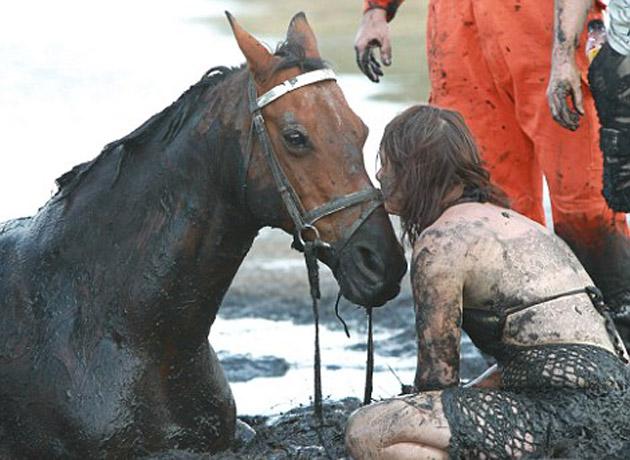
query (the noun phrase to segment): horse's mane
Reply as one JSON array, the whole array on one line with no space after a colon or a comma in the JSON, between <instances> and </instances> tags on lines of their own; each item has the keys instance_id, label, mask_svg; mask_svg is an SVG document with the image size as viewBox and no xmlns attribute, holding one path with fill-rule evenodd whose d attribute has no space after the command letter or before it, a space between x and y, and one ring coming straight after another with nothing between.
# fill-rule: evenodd
<instances>
[{"instance_id":1,"label":"horse's mane","mask_svg":"<svg viewBox=\"0 0 630 460\"><path fill-rule=\"evenodd\" d=\"M126 149L119 161L118 172L125 155L134 147L141 145L150 140L163 144L167 144L175 138L189 117L193 112L200 97L209 89L215 86L236 72L243 69L245 65L237 67L230 67L220 66L214 67L205 72L201 79L187 90L174 102L160 112L154 115L133 131L127 135L106 145L98 156L90 161L79 164L56 179L58 190L53 198L57 199L65 197L75 189L95 164L121 146ZM274 67L273 72L298 66L302 72L324 68L328 65L320 58L307 58L302 45L286 41L280 43L277 47L274 55L282 58ZM157 135L161 129L161 135Z\"/></svg>"},{"instance_id":2,"label":"horse's mane","mask_svg":"<svg viewBox=\"0 0 630 460\"><path fill-rule=\"evenodd\" d=\"M174 102L160 112L154 115L133 131L127 135L106 145L98 156L90 161L79 164L55 180L58 187L56 198L61 198L68 195L80 183L82 179L100 159L107 156L119 146L128 147L139 145L154 137L155 133L162 128L163 132L159 139L159 143L167 143L175 137L192 111L199 98L206 90L215 86L240 68L229 68L221 66L212 68L205 72L201 79L187 90Z\"/></svg>"}]
</instances>

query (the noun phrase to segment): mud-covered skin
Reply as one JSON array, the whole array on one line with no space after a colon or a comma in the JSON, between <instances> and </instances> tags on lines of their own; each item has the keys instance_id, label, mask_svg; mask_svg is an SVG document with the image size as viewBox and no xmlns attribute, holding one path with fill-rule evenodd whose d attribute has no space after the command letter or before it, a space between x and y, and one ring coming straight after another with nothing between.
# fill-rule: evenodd
<instances>
[{"instance_id":1,"label":"mud-covered skin","mask_svg":"<svg viewBox=\"0 0 630 460\"><path fill-rule=\"evenodd\" d=\"M354 46L358 68L372 81L378 83L384 74L381 65L389 66L392 62L392 48L388 22L392 20L403 0L363 0L363 15L355 39ZM375 48L379 49L381 62L375 57Z\"/></svg>"},{"instance_id":2,"label":"mud-covered skin","mask_svg":"<svg viewBox=\"0 0 630 460\"><path fill-rule=\"evenodd\" d=\"M32 217L0 224L0 459L136 458L171 451L214 452L228 447L235 431L235 403L221 367L207 339L221 301L260 227L271 225L291 230L290 222L257 145L252 151L249 174L245 174L244 146L248 145L250 116L246 99L249 68L265 72L258 91L265 91L300 72L305 56L292 57L296 62L276 70L283 58L270 54L243 30L234 32L240 44L248 41L265 56L248 56L248 67L214 70L186 92L178 101L128 136L109 145L94 161L77 167L59 180L61 190ZM362 163L361 149L365 136L364 126L347 105L335 83L313 85L274 103L265 114L276 152L307 209L366 186L369 182ZM361 225L338 258L335 274L346 294L367 304L383 302L397 293L405 264L403 253L382 207ZM309 131L313 150L306 159L290 155L281 138L283 114L291 111ZM359 206L321 220L321 235L333 243L361 211ZM303 15L296 15L288 31L289 44L312 53L315 39Z\"/></svg>"},{"instance_id":3,"label":"mud-covered skin","mask_svg":"<svg viewBox=\"0 0 630 460\"><path fill-rule=\"evenodd\" d=\"M519 305L531 304L554 295L582 288L592 284L590 277L564 242L544 227L512 211L493 205L472 202L451 206L423 233L414 245L411 279L416 305L416 324L418 340L418 360L415 387L419 394L393 399L362 408L351 417L346 434L346 444L353 458L393 458L394 454L406 458L448 458L448 452L463 439L459 424L452 426L445 412L445 396L472 393L487 407L498 412L486 420L473 419L474 426L493 426L497 439L510 438L512 431L499 422L510 418L503 405L493 406L492 400L481 400L485 390L450 388L459 384L459 341L464 311L483 310L498 312ZM596 310L588 296L580 293L541 304L508 317L501 337L496 337L495 324L468 333L478 346L494 340L494 349L537 349L536 345L561 344L590 344L616 362L615 351L602 317ZM501 397L510 398L510 391L491 390ZM525 426L520 430L531 443L534 439ZM532 444L518 448L527 452L533 450ZM578 384L576 376L566 376L566 380ZM476 417L477 412L465 412L465 416ZM549 414L555 414L555 408L548 406ZM513 447L505 445L503 455ZM480 452L485 452L479 443Z\"/></svg>"},{"instance_id":4,"label":"mud-covered skin","mask_svg":"<svg viewBox=\"0 0 630 460\"><path fill-rule=\"evenodd\" d=\"M459 365L462 311L463 273L453 269L451 261L445 257L440 258L440 254L446 255L441 251L450 252L455 250L454 245L459 244L454 240L443 242L445 247L437 247L435 243L431 244L428 240L434 237L440 238L443 233L422 236L420 241L430 243L426 246L420 247L417 242L412 261L411 281L415 302L416 324L418 351L415 385L417 391L425 391L439 389L459 384Z\"/></svg>"},{"instance_id":5,"label":"mud-covered skin","mask_svg":"<svg viewBox=\"0 0 630 460\"><path fill-rule=\"evenodd\" d=\"M443 388L459 384L459 339L463 308L499 312L510 307L534 303L538 300L594 284L587 273L565 243L542 226L513 212L489 204L467 203L451 207L430 227L423 233L415 245L412 266L412 284L417 305L418 363L415 385L419 391ZM606 329L603 317L597 312L586 293L557 299L547 304L508 316L501 341L515 345L536 345L554 343L590 343L615 351ZM484 348L485 337L468 331L473 341ZM494 331L485 331L489 335Z\"/></svg>"},{"instance_id":6,"label":"mud-covered skin","mask_svg":"<svg viewBox=\"0 0 630 460\"><path fill-rule=\"evenodd\" d=\"M448 457L445 452L451 436L448 423L443 415L443 407L440 392L435 391L417 395L405 396L375 403L360 409L351 416L346 429L346 447L352 459L381 459L404 458L446 460Z\"/></svg>"},{"instance_id":7,"label":"mud-covered skin","mask_svg":"<svg viewBox=\"0 0 630 460\"><path fill-rule=\"evenodd\" d=\"M628 328L628 319L623 318L623 312L628 310L630 303L630 245L630 238L622 233L618 232L611 223L602 218L593 223L594 231L593 241L589 244L584 244L580 239L580 229L576 229L566 225L556 225L556 232L569 246L576 255L593 280L595 284L602 292L606 302L612 311L615 318L615 323L622 333L627 348L630 343L630 328ZM622 313L622 318L616 318L617 313Z\"/></svg>"}]
</instances>

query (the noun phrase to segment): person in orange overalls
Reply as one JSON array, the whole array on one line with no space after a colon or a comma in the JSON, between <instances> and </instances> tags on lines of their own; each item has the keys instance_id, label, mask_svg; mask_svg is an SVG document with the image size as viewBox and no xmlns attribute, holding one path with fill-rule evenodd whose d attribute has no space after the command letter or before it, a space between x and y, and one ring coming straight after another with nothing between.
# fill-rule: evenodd
<instances>
[{"instance_id":1,"label":"person in orange overalls","mask_svg":"<svg viewBox=\"0 0 630 460\"><path fill-rule=\"evenodd\" d=\"M625 215L612 213L602 196L602 157L598 145L598 121L592 97L586 85L587 58L583 52L577 54L577 63L582 74L584 117L572 133L554 122L547 105L546 92L551 63L551 54L554 25L554 1L511 0L428 0L427 53L431 84L430 102L441 107L453 109L462 114L475 137L492 178L509 196L513 209L540 223L546 223L543 208L543 175L548 183L555 232L569 244L605 296L609 306L617 311L630 304L630 240ZM384 74L373 50L379 48L382 63L389 66L392 56L388 22L392 20L403 0L365 0L363 17L355 42L358 66L374 82ZM582 50L586 37L584 32L581 37Z\"/></svg>"}]
</instances>

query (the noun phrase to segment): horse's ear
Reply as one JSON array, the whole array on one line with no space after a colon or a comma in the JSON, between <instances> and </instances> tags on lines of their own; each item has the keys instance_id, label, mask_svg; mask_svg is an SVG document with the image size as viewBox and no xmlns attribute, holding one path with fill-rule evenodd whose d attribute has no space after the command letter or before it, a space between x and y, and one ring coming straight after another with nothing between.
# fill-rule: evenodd
<instances>
[{"instance_id":1,"label":"horse's ear","mask_svg":"<svg viewBox=\"0 0 630 460\"><path fill-rule=\"evenodd\" d=\"M291 43L295 43L301 46L305 51L305 56L309 58L320 58L319 51L317 45L317 41L314 33L308 22L304 13L300 12L295 15L290 22L287 34L287 41Z\"/></svg>"},{"instance_id":2,"label":"horse's ear","mask_svg":"<svg viewBox=\"0 0 630 460\"><path fill-rule=\"evenodd\" d=\"M230 13L226 11L226 15L229 22L238 45L245 57L249 68L254 76L259 76L263 74L269 69L273 59L272 54L255 38L241 27L240 25Z\"/></svg>"}]
</instances>

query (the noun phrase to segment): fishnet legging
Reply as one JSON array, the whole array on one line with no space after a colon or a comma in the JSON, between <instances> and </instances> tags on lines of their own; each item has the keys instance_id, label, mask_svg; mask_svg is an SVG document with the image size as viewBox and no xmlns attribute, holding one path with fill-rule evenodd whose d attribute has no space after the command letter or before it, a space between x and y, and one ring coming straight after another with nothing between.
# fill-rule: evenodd
<instances>
[{"instance_id":1,"label":"fishnet legging","mask_svg":"<svg viewBox=\"0 0 630 460\"><path fill-rule=\"evenodd\" d=\"M503 390L495 390L468 388L456 388L445 390L442 399L452 435L449 452L453 459L494 459L548 456L568 439L580 446L580 458L590 458L618 450L625 440L630 442L630 410L626 371L621 361L612 354L598 347L583 345L549 345L516 350L502 367ZM615 439L611 441L609 433L615 433Z\"/></svg>"}]
</instances>

